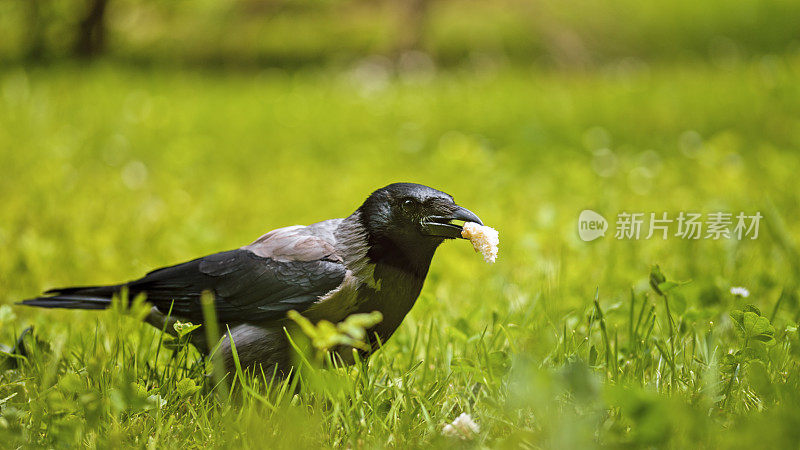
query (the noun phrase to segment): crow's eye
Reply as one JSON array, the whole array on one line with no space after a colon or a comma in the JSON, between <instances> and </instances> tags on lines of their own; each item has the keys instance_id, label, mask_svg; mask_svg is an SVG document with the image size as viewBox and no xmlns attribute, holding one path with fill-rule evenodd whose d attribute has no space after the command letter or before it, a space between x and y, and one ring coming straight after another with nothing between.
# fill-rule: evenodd
<instances>
[{"instance_id":1,"label":"crow's eye","mask_svg":"<svg viewBox=\"0 0 800 450\"><path fill-rule=\"evenodd\" d=\"M415 202L411 199L404 199L402 203L403 208L408 209L412 208L415 204Z\"/></svg>"}]
</instances>

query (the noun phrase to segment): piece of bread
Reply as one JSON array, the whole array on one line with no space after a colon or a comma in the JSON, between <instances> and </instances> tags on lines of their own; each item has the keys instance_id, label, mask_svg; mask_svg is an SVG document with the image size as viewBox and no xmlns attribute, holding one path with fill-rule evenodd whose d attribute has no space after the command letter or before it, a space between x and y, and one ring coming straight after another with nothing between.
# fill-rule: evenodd
<instances>
[{"instance_id":1,"label":"piece of bread","mask_svg":"<svg viewBox=\"0 0 800 450\"><path fill-rule=\"evenodd\" d=\"M485 261L490 263L494 263L498 255L499 235L498 231L490 227L471 222L468 222L463 225L461 235L470 240L476 252L480 252L483 256Z\"/></svg>"}]
</instances>

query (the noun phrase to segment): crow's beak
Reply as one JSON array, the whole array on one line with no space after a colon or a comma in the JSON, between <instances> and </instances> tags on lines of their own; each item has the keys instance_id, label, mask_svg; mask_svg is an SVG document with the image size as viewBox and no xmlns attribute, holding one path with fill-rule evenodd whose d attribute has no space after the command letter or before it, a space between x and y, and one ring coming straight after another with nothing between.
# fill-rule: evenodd
<instances>
[{"instance_id":1,"label":"crow's beak","mask_svg":"<svg viewBox=\"0 0 800 450\"><path fill-rule=\"evenodd\" d=\"M462 226L450 222L455 221L472 222L484 225L479 217L469 210L459 206L457 206L452 212L443 216L429 216L424 218L421 222L421 229L424 234L448 238L464 238L461 236Z\"/></svg>"}]
</instances>

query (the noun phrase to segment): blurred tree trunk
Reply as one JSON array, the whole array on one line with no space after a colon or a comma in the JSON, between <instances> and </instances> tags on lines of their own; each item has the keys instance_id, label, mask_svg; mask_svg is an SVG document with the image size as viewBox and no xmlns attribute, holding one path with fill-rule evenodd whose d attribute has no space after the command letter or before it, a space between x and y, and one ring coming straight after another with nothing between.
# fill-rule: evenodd
<instances>
[{"instance_id":1,"label":"blurred tree trunk","mask_svg":"<svg viewBox=\"0 0 800 450\"><path fill-rule=\"evenodd\" d=\"M428 12L430 8L431 0L405 0L402 4L403 6L402 25L402 30L397 47L397 51L402 52L412 50L420 50L426 27Z\"/></svg>"},{"instance_id":2,"label":"blurred tree trunk","mask_svg":"<svg viewBox=\"0 0 800 450\"><path fill-rule=\"evenodd\" d=\"M106 33L105 22L105 13L107 8L108 0L89 0L89 4L85 15L81 20L78 27L75 49L75 54L80 57L85 57L89 58L99 55L105 48L105 37Z\"/></svg>"},{"instance_id":3,"label":"blurred tree trunk","mask_svg":"<svg viewBox=\"0 0 800 450\"><path fill-rule=\"evenodd\" d=\"M560 20L554 10L559 7L557 3L552 3L541 0L527 3L523 3L526 7L525 11L530 20L532 34L540 36L543 42L543 50L555 65L565 69L580 70L590 68L593 63L592 54L589 47L591 43L584 38L579 31L574 29Z\"/></svg>"},{"instance_id":4,"label":"blurred tree trunk","mask_svg":"<svg viewBox=\"0 0 800 450\"><path fill-rule=\"evenodd\" d=\"M40 60L44 53L44 29L43 20L41 12L41 0L26 0L28 6L27 15L27 19L28 29L26 38L27 40L27 47L25 57L30 60Z\"/></svg>"}]
</instances>

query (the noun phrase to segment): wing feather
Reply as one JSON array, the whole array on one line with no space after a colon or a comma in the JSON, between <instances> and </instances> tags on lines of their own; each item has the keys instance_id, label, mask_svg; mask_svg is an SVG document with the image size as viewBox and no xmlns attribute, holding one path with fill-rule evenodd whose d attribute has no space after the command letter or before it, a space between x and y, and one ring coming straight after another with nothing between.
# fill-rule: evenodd
<instances>
[{"instance_id":1,"label":"wing feather","mask_svg":"<svg viewBox=\"0 0 800 450\"><path fill-rule=\"evenodd\" d=\"M199 322L203 320L201 297L204 290L214 293L217 318L222 322L249 322L281 318L291 309L302 311L314 304L318 299L339 286L344 279L346 271L343 261L336 253L329 228L338 224L337 219L306 227L294 226L271 231L250 245L239 249L214 254L180 264L151 271L143 278L119 285L109 286L90 286L49 290L50 296L27 300L23 303L34 306L76 308L98 308L107 307L112 296L127 286L131 297L141 293L146 294L148 301L165 313L171 309L175 316Z\"/></svg>"}]
</instances>

